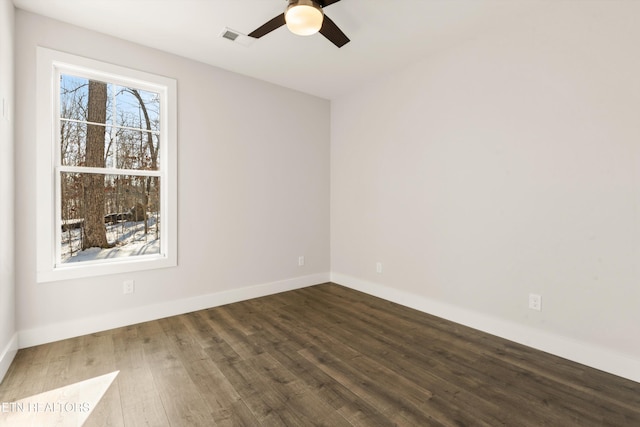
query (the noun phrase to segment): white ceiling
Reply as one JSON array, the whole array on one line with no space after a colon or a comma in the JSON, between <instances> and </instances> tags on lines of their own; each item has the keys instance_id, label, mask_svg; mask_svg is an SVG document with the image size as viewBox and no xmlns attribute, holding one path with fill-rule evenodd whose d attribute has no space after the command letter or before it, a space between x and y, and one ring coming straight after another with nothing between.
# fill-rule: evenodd
<instances>
[{"instance_id":1,"label":"white ceiling","mask_svg":"<svg viewBox=\"0 0 640 427\"><path fill-rule=\"evenodd\" d=\"M425 58L435 52L477 36L505 22L519 19L533 8L545 4L545 0L343 0L326 8L325 12L352 41L339 49L319 34L307 37L295 36L283 27L246 46L219 37L225 27L247 34L285 10L287 0L14 0L15 7L135 42L328 99L332 99L396 69Z\"/></svg>"}]
</instances>

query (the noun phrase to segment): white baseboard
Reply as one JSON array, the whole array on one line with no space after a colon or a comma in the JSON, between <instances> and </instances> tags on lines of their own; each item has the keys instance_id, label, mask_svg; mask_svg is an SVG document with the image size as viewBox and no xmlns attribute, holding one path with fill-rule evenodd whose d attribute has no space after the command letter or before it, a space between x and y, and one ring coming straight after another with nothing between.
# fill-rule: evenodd
<instances>
[{"instance_id":1,"label":"white baseboard","mask_svg":"<svg viewBox=\"0 0 640 427\"><path fill-rule=\"evenodd\" d=\"M477 312L454 306L407 292L399 290L338 273L331 273L331 282L356 290L430 314L494 335L591 367L640 383L640 360L595 345L565 337Z\"/></svg>"},{"instance_id":2,"label":"white baseboard","mask_svg":"<svg viewBox=\"0 0 640 427\"><path fill-rule=\"evenodd\" d=\"M0 354L0 383L1 383L18 351L18 333L14 333L14 334L6 346Z\"/></svg>"},{"instance_id":3,"label":"white baseboard","mask_svg":"<svg viewBox=\"0 0 640 427\"><path fill-rule=\"evenodd\" d=\"M316 274L225 291L130 309L87 318L73 320L20 331L18 340L20 348L24 348L88 334L172 316L264 296L319 284L329 281L329 272Z\"/></svg>"},{"instance_id":4,"label":"white baseboard","mask_svg":"<svg viewBox=\"0 0 640 427\"><path fill-rule=\"evenodd\" d=\"M640 383L640 360L597 346L462 308L339 273L321 273L312 275L268 283L141 307L133 309L39 327L17 332L0 355L0 381L6 373L18 349L158 319L310 286L328 281L427 313L540 350L622 377L635 381Z\"/></svg>"}]
</instances>

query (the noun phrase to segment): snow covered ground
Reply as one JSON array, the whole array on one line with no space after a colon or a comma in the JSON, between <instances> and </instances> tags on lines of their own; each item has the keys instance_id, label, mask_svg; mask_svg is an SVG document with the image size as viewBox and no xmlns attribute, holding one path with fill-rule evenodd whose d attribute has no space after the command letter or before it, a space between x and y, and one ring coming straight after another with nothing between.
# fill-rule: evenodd
<instances>
[{"instance_id":1,"label":"snow covered ground","mask_svg":"<svg viewBox=\"0 0 640 427\"><path fill-rule=\"evenodd\" d=\"M65 263L127 257L160 253L160 240L156 233L156 218L152 216L148 220L148 234L144 234L144 221L129 221L113 224L107 224L107 241L115 246L107 249L92 248L81 250L82 229L78 228L62 232L61 262Z\"/></svg>"}]
</instances>

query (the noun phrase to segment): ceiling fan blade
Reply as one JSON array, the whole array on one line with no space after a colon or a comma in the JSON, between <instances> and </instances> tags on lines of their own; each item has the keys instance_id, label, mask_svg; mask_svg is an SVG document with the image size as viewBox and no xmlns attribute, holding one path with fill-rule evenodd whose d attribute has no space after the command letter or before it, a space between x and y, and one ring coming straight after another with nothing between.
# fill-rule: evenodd
<instances>
[{"instance_id":1,"label":"ceiling fan blade","mask_svg":"<svg viewBox=\"0 0 640 427\"><path fill-rule=\"evenodd\" d=\"M254 38L259 38L284 25L285 25L285 17L284 13L277 16L264 24L255 30L247 35Z\"/></svg>"},{"instance_id":2,"label":"ceiling fan blade","mask_svg":"<svg viewBox=\"0 0 640 427\"><path fill-rule=\"evenodd\" d=\"M339 48L349 42L350 40L338 27L329 17L325 15L323 21L322 26L319 32Z\"/></svg>"},{"instance_id":3,"label":"ceiling fan blade","mask_svg":"<svg viewBox=\"0 0 640 427\"><path fill-rule=\"evenodd\" d=\"M320 6L324 8L332 4L336 3L341 0L317 0L317 1L320 5Z\"/></svg>"}]
</instances>

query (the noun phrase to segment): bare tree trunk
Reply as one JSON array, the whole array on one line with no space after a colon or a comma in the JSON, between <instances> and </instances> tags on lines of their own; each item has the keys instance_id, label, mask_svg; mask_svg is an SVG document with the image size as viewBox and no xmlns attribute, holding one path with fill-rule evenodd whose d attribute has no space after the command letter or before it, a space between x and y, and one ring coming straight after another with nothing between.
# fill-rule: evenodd
<instances>
[{"instance_id":1,"label":"bare tree trunk","mask_svg":"<svg viewBox=\"0 0 640 427\"><path fill-rule=\"evenodd\" d=\"M145 118L147 142L147 146L149 150L151 158L151 170L157 170L157 159L158 153L156 149L154 149L153 142L153 137L151 131L151 123L146 106L139 92L135 89L128 89L137 99ZM144 198L143 200L145 209L144 210L144 231L145 237L148 233L148 218L147 213L149 209L151 185L153 180L157 180L157 177L147 177L145 185Z\"/></svg>"},{"instance_id":2,"label":"bare tree trunk","mask_svg":"<svg viewBox=\"0 0 640 427\"><path fill-rule=\"evenodd\" d=\"M84 174L84 191L85 221L83 245L83 249L94 247L106 248L110 247L107 240L104 216L105 200L104 187L105 177L101 174ZM105 145L105 127L89 124L87 130L86 153L86 167L104 167ZM106 83L95 81L89 81L87 121L95 123L105 123L106 119L107 93L107 87Z\"/></svg>"}]
</instances>

